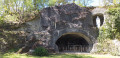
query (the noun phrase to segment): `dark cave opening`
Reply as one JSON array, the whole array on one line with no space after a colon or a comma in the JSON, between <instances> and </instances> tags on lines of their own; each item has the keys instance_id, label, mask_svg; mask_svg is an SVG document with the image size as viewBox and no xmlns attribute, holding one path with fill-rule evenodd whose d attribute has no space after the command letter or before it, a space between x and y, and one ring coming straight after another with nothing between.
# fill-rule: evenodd
<instances>
[{"instance_id":1,"label":"dark cave opening","mask_svg":"<svg viewBox=\"0 0 120 58\"><path fill-rule=\"evenodd\" d=\"M79 35L75 34L64 34L66 35L62 35L56 42L57 47L58 45L59 52L88 52L89 48L89 44L84 38Z\"/></svg>"}]
</instances>

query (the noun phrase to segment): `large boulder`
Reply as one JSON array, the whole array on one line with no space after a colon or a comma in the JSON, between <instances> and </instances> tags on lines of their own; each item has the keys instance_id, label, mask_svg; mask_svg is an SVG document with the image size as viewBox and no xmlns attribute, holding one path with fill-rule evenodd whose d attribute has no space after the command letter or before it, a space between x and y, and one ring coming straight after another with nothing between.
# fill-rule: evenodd
<instances>
[{"instance_id":1,"label":"large boulder","mask_svg":"<svg viewBox=\"0 0 120 58\"><path fill-rule=\"evenodd\" d=\"M17 30L22 31L23 31L27 33L27 37L26 35L27 40L31 39L28 37L32 36L34 36L30 34L34 34L36 38L38 41L42 41L42 46L53 48L54 50L58 50L57 45L55 44L56 42L63 34L68 33L72 33L72 32L76 33L80 33L80 36L86 38L85 40L89 42L89 45L93 45L93 44L95 41L98 35L98 30L95 28L93 26L92 13L87 9L83 7L81 7L73 3L71 4L62 5L50 7L45 8L40 11L40 15L39 18L37 18L28 22L24 23L26 24L26 27L22 27Z\"/></svg>"}]
</instances>

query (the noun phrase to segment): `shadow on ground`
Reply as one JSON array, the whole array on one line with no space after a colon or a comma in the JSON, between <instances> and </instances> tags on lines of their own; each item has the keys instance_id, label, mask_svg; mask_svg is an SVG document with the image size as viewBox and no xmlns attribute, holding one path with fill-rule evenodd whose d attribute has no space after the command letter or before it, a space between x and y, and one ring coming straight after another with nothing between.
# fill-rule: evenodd
<instances>
[{"instance_id":1,"label":"shadow on ground","mask_svg":"<svg viewBox=\"0 0 120 58\"><path fill-rule=\"evenodd\" d=\"M33 57L32 55L32 58L94 58L94 57L82 55L78 55L70 54L53 54L55 55L43 56L42 57L36 56ZM29 57L30 57L30 56L29 55Z\"/></svg>"},{"instance_id":2,"label":"shadow on ground","mask_svg":"<svg viewBox=\"0 0 120 58\"><path fill-rule=\"evenodd\" d=\"M55 56L55 58L57 57L60 58L58 57L63 58L94 58L94 57L82 55L76 55L72 54L74 55L64 54L58 54L56 55L51 55L48 57L54 58Z\"/></svg>"},{"instance_id":3,"label":"shadow on ground","mask_svg":"<svg viewBox=\"0 0 120 58\"><path fill-rule=\"evenodd\" d=\"M31 56L33 57L29 56L27 57L34 58L94 58L94 57L82 55L69 54L53 54L55 55L43 56L39 57L41 56Z\"/></svg>"}]
</instances>

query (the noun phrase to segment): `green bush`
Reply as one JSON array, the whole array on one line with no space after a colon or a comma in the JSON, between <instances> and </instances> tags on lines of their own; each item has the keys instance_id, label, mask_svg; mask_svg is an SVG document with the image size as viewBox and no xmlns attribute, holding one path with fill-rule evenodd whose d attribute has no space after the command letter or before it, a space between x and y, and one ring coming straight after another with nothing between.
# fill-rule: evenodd
<instances>
[{"instance_id":1,"label":"green bush","mask_svg":"<svg viewBox=\"0 0 120 58\"><path fill-rule=\"evenodd\" d=\"M13 52L14 53L18 51L20 49L18 48L14 48L7 51L11 53Z\"/></svg>"},{"instance_id":2,"label":"green bush","mask_svg":"<svg viewBox=\"0 0 120 58\"><path fill-rule=\"evenodd\" d=\"M48 54L47 48L46 50L44 47L39 47L37 48L36 48L33 54L39 56L47 56Z\"/></svg>"}]
</instances>

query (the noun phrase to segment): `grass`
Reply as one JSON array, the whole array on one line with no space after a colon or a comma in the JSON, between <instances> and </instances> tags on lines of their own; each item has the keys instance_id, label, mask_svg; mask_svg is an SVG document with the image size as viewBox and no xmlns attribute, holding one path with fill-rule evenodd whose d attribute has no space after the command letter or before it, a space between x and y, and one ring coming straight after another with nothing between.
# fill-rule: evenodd
<instances>
[{"instance_id":1,"label":"grass","mask_svg":"<svg viewBox=\"0 0 120 58\"><path fill-rule=\"evenodd\" d=\"M120 57L116 56L104 55L100 55L90 54L86 55L78 54L58 54L46 56L39 57L41 56L35 56L23 54L19 54L11 53L6 53L8 54L0 55L0 58L120 58Z\"/></svg>"}]
</instances>

